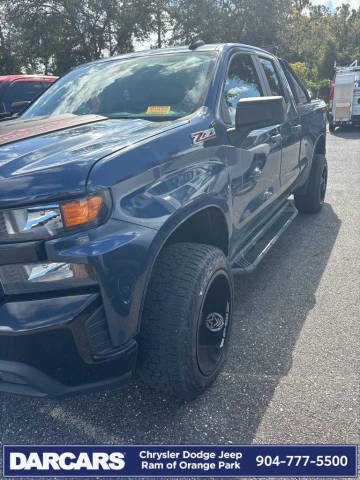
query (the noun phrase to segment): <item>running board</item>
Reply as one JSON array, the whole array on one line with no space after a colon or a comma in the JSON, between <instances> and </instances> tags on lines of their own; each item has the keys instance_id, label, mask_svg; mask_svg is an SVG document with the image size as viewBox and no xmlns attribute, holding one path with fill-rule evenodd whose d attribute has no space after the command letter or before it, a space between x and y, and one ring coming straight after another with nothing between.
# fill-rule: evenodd
<instances>
[{"instance_id":1,"label":"running board","mask_svg":"<svg viewBox=\"0 0 360 480\"><path fill-rule=\"evenodd\" d=\"M265 256L275 244L280 237L286 230L297 216L298 212L293 202L293 201L288 200L271 218L269 222L263 226L240 252L235 259L232 268L233 273L238 274L248 274L253 272Z\"/></svg>"}]
</instances>

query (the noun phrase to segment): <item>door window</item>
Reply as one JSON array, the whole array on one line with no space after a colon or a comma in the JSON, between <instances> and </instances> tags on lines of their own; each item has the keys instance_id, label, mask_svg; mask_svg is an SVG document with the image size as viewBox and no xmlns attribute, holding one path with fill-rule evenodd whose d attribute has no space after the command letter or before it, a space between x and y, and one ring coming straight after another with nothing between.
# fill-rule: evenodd
<instances>
[{"instance_id":1,"label":"door window","mask_svg":"<svg viewBox=\"0 0 360 480\"><path fill-rule=\"evenodd\" d=\"M282 62L283 70L289 83L295 99L297 104L303 104L308 103L309 100L304 88L295 76L290 66L286 65L286 63Z\"/></svg>"},{"instance_id":2,"label":"door window","mask_svg":"<svg viewBox=\"0 0 360 480\"><path fill-rule=\"evenodd\" d=\"M11 84L6 91L3 100L5 107L7 112L10 112L11 104L15 102L26 101L32 101L43 92L43 88L40 82L36 82L32 81L30 82L22 81L18 81Z\"/></svg>"},{"instance_id":3,"label":"door window","mask_svg":"<svg viewBox=\"0 0 360 480\"><path fill-rule=\"evenodd\" d=\"M271 60L263 58L259 58L264 70L265 75L268 81L272 97L273 96L283 96L285 97L280 79L275 69L274 63Z\"/></svg>"},{"instance_id":4,"label":"door window","mask_svg":"<svg viewBox=\"0 0 360 480\"><path fill-rule=\"evenodd\" d=\"M250 56L245 54L236 54L232 59L228 70L225 82L224 93L225 107L228 111L230 118L231 124L235 126L235 119L237 103L240 99L250 97L259 97L264 95L261 87L259 78L252 60Z\"/></svg>"}]
</instances>

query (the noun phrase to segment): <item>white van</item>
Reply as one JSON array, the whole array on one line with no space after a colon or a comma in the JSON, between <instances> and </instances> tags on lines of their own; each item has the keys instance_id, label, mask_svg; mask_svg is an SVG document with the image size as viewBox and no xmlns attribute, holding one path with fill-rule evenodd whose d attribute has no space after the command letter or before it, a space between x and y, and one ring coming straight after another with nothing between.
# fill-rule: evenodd
<instances>
[{"instance_id":1,"label":"white van","mask_svg":"<svg viewBox=\"0 0 360 480\"><path fill-rule=\"evenodd\" d=\"M335 67L336 70L332 82L329 101L328 117L329 121L329 128L332 133L335 130L336 126L349 125L360 125L360 68L357 61L355 61L348 67Z\"/></svg>"}]
</instances>

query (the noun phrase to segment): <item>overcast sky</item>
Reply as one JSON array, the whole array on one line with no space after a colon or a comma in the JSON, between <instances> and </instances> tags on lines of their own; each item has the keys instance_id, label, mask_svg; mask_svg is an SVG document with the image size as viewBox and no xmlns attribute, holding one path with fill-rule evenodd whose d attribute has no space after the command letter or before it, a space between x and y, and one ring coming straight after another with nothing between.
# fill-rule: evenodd
<instances>
[{"instance_id":1,"label":"overcast sky","mask_svg":"<svg viewBox=\"0 0 360 480\"><path fill-rule=\"evenodd\" d=\"M336 7L340 6L344 3L349 3L352 7L356 9L360 7L360 0L313 0L312 3L315 4L322 4L327 6L331 9L335 9Z\"/></svg>"}]
</instances>

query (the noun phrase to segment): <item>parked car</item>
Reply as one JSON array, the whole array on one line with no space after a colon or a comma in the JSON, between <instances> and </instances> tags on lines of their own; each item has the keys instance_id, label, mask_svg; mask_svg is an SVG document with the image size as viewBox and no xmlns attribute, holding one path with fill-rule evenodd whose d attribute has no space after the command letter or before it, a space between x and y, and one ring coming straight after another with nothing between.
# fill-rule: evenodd
<instances>
[{"instance_id":1,"label":"parked car","mask_svg":"<svg viewBox=\"0 0 360 480\"><path fill-rule=\"evenodd\" d=\"M16 113L20 113L29 106L31 102L37 98L41 94L53 83L59 78L55 76L20 75L7 75L5 76L0 76L0 120L8 117Z\"/></svg>"},{"instance_id":2,"label":"parked car","mask_svg":"<svg viewBox=\"0 0 360 480\"><path fill-rule=\"evenodd\" d=\"M72 70L30 106L20 118L0 125L0 390L35 395L61 395L123 383L131 377L136 367L143 380L163 393L191 400L213 382L225 362L233 314L233 274L251 273L299 212L318 213L324 202L327 180L325 102L310 99L307 91L286 62L261 49L240 44L208 45L198 42L190 46L134 53L91 63Z\"/></svg>"},{"instance_id":3,"label":"parked car","mask_svg":"<svg viewBox=\"0 0 360 480\"><path fill-rule=\"evenodd\" d=\"M336 67L336 71L333 78L330 93L328 114L329 126L330 132L334 132L337 126L350 125L360 125L360 67L357 61L355 61L348 67Z\"/></svg>"}]
</instances>

